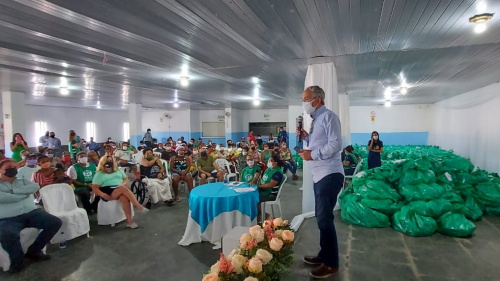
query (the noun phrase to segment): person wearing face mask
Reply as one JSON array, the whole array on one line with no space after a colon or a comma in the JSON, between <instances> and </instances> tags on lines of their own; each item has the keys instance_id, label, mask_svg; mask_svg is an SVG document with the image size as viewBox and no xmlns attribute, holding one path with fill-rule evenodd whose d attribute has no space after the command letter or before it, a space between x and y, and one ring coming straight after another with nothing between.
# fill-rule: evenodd
<instances>
[{"instance_id":1,"label":"person wearing face mask","mask_svg":"<svg viewBox=\"0 0 500 281\"><path fill-rule=\"evenodd\" d=\"M189 193L193 188L193 181L192 177L191 170L192 165L191 158L186 155L186 150L183 146L179 146L176 150L178 155L173 156L170 160L170 168L172 179L173 184L172 185L174 192L176 201L180 201L178 190L179 181L183 180L187 183Z\"/></svg>"},{"instance_id":2,"label":"person wearing face mask","mask_svg":"<svg viewBox=\"0 0 500 281\"><path fill-rule=\"evenodd\" d=\"M88 162L91 163L92 163L97 166L99 162L99 157L97 153L97 152L91 150L91 151L88 152Z\"/></svg>"},{"instance_id":3,"label":"person wearing face mask","mask_svg":"<svg viewBox=\"0 0 500 281\"><path fill-rule=\"evenodd\" d=\"M379 135L377 131L373 131L371 135L371 138L368 144L368 148L369 152L368 157L368 169L376 168L381 166L381 152L382 154L384 150L383 147L383 142L379 139Z\"/></svg>"},{"instance_id":4,"label":"person wearing face mask","mask_svg":"<svg viewBox=\"0 0 500 281\"><path fill-rule=\"evenodd\" d=\"M160 180L162 181L157 181L158 177L160 173L164 175L167 167L164 166L160 159L155 156L151 148L147 148L143 150L144 156L140 163L140 174L149 180L146 180L147 184L158 183L158 185L151 186L152 190L148 188L148 192L150 196L151 202L152 204L156 204L160 200L164 201L168 206L172 206L173 202L172 195L170 189L171 184L170 179Z\"/></svg>"},{"instance_id":5,"label":"person wearing face mask","mask_svg":"<svg viewBox=\"0 0 500 281\"><path fill-rule=\"evenodd\" d=\"M250 148L249 153L253 158L256 163L260 161L260 152L259 152L255 143L255 142L252 141L250 144Z\"/></svg>"},{"instance_id":6,"label":"person wearing face mask","mask_svg":"<svg viewBox=\"0 0 500 281\"><path fill-rule=\"evenodd\" d=\"M315 203L315 212L320 233L320 250L316 256L304 256L303 261L307 264L318 266L309 273L314 279L327 278L338 271L339 263L338 244L334 221L333 210L337 201L337 197L343 186L344 180L344 171L341 159L342 144L340 120L336 114L327 108L324 103L326 93L318 86L310 86L302 93L303 109L306 114L310 114L313 120L309 132L297 129L295 133L303 139L307 149L302 150L299 154L304 161L308 161L312 174Z\"/></svg>"},{"instance_id":7,"label":"person wearing face mask","mask_svg":"<svg viewBox=\"0 0 500 281\"><path fill-rule=\"evenodd\" d=\"M48 143L48 147L47 148L52 150L54 155L54 156L59 157L59 152L61 148L61 141L60 139L56 137L54 132L50 132L49 138L47 142Z\"/></svg>"},{"instance_id":8,"label":"person wearing face mask","mask_svg":"<svg viewBox=\"0 0 500 281\"><path fill-rule=\"evenodd\" d=\"M18 169L17 179L23 179L29 181L30 181L34 172L38 171L40 168L37 164L36 155L34 154L29 154L26 158L26 165Z\"/></svg>"},{"instance_id":9,"label":"person wearing face mask","mask_svg":"<svg viewBox=\"0 0 500 281\"><path fill-rule=\"evenodd\" d=\"M172 148L171 144L167 144L165 147L165 151L161 153L161 159L166 160L168 162L170 161L171 157L175 156L175 150Z\"/></svg>"},{"instance_id":10,"label":"person wearing face mask","mask_svg":"<svg viewBox=\"0 0 500 281\"><path fill-rule=\"evenodd\" d=\"M148 128L142 140L144 141L144 142L147 147L151 147L153 138L151 133L151 129L149 128Z\"/></svg>"},{"instance_id":11,"label":"person wearing face mask","mask_svg":"<svg viewBox=\"0 0 500 281\"><path fill-rule=\"evenodd\" d=\"M131 204L136 208L138 213L147 213L149 210L144 207L137 201L135 196L128 187L128 179L124 172L118 169L116 162L113 161L113 157L104 155L101 159L92 182L92 191L104 201L116 200L120 201L125 214L128 228L134 229L139 226L133 221L131 211Z\"/></svg>"},{"instance_id":12,"label":"person wearing face mask","mask_svg":"<svg viewBox=\"0 0 500 281\"><path fill-rule=\"evenodd\" d=\"M246 157L246 162L248 166L243 169L240 175L240 181L249 183L251 185L256 185L260 176L261 172L261 170L259 166L254 161L252 156L248 155Z\"/></svg>"},{"instance_id":13,"label":"person wearing face mask","mask_svg":"<svg viewBox=\"0 0 500 281\"><path fill-rule=\"evenodd\" d=\"M72 159L75 159L77 154L82 150L82 146L84 141L80 139L79 141L75 132L71 133L70 132L68 147L69 152Z\"/></svg>"},{"instance_id":14,"label":"person wearing face mask","mask_svg":"<svg viewBox=\"0 0 500 281\"><path fill-rule=\"evenodd\" d=\"M154 152L158 152L163 153L165 151L164 144L162 143L158 143L158 146L155 150L154 148Z\"/></svg>"},{"instance_id":15,"label":"person wearing face mask","mask_svg":"<svg viewBox=\"0 0 500 281\"><path fill-rule=\"evenodd\" d=\"M294 181L298 180L298 176L296 175L297 167L297 162L293 161L291 149L287 148L286 142L281 142L280 157L283 162L285 166L283 169L283 173L286 174L287 170L290 170L293 176Z\"/></svg>"},{"instance_id":16,"label":"person wearing face mask","mask_svg":"<svg viewBox=\"0 0 500 281\"><path fill-rule=\"evenodd\" d=\"M6 251L10 258L10 273L16 273L22 270L24 266L24 257L34 261L42 261L49 260L51 257L43 253L42 250L60 229L62 225L62 221L58 218L36 207L33 200L33 194L39 190L39 185L28 180L24 179L19 179L16 177L17 173L16 164L10 159L0 160L0 241L2 248ZM20 234L23 229L31 227L41 229L41 231L33 244L28 249L25 255L20 242Z\"/></svg>"},{"instance_id":17,"label":"person wearing face mask","mask_svg":"<svg viewBox=\"0 0 500 281\"><path fill-rule=\"evenodd\" d=\"M259 190L259 200L260 202L271 201L275 200L282 180L283 180L283 175L282 171L280 167L283 167L283 163L278 155L272 155L267 164L267 168L264 172L259 184L257 186ZM259 203L257 209L258 207L258 219L262 218L260 203ZM269 219L270 215L266 213L265 220Z\"/></svg>"},{"instance_id":18,"label":"person wearing face mask","mask_svg":"<svg viewBox=\"0 0 500 281\"><path fill-rule=\"evenodd\" d=\"M241 175L241 171L246 167L247 167L246 156L249 155L249 148L247 147L243 147L241 153L235 156L233 156L232 160L237 163L237 170ZM253 159L253 156L252 157Z\"/></svg>"},{"instance_id":19,"label":"person wearing face mask","mask_svg":"<svg viewBox=\"0 0 500 281\"><path fill-rule=\"evenodd\" d=\"M219 182L222 182L224 174L224 170L219 167L212 156L208 154L207 150L203 148L200 152L200 157L198 157L196 164L198 171L200 179L200 184L204 184L207 182L207 178L212 177L217 178Z\"/></svg>"},{"instance_id":20,"label":"person wearing face mask","mask_svg":"<svg viewBox=\"0 0 500 281\"><path fill-rule=\"evenodd\" d=\"M228 153L224 146L221 145L217 151L216 155L216 159L227 159L228 155Z\"/></svg>"},{"instance_id":21,"label":"person wearing face mask","mask_svg":"<svg viewBox=\"0 0 500 281\"><path fill-rule=\"evenodd\" d=\"M269 133L268 138L268 144L270 148L271 149L275 149L273 148L278 146L275 143L275 141L273 137L272 133ZM279 147L278 148L279 150Z\"/></svg>"},{"instance_id":22,"label":"person wearing face mask","mask_svg":"<svg viewBox=\"0 0 500 281\"><path fill-rule=\"evenodd\" d=\"M71 183L75 186L74 192L79 198L82 203L83 207L86 211L88 215L90 215L97 211L97 202L93 206L90 202L91 193L92 189L92 181L97 169L96 165L93 163L89 163L87 153L83 152L79 152L77 155L77 163L73 165L67 170L67 174L71 180Z\"/></svg>"},{"instance_id":23,"label":"person wearing face mask","mask_svg":"<svg viewBox=\"0 0 500 281\"><path fill-rule=\"evenodd\" d=\"M126 167L130 166L130 162L132 161L132 155L138 152L137 151L137 150L131 148L128 142L123 142L121 147L114 152L114 156L118 164L118 166L122 167Z\"/></svg>"},{"instance_id":24,"label":"person wearing face mask","mask_svg":"<svg viewBox=\"0 0 500 281\"><path fill-rule=\"evenodd\" d=\"M55 168L51 166L51 161L46 155L42 155L37 158L37 164L41 168L34 173L33 172L32 178L31 180L36 183L42 188L47 185L53 184L55 180L54 174Z\"/></svg>"},{"instance_id":25,"label":"person wearing face mask","mask_svg":"<svg viewBox=\"0 0 500 281\"><path fill-rule=\"evenodd\" d=\"M269 149L269 145L267 143L263 145L263 151L261 153L261 157L260 162L265 163L267 164L269 160L272 155L272 150Z\"/></svg>"},{"instance_id":26,"label":"person wearing face mask","mask_svg":"<svg viewBox=\"0 0 500 281\"><path fill-rule=\"evenodd\" d=\"M63 162L63 166L67 169L68 168L73 164L71 156L70 156L69 152L65 151L62 154L62 156L61 161Z\"/></svg>"}]
</instances>

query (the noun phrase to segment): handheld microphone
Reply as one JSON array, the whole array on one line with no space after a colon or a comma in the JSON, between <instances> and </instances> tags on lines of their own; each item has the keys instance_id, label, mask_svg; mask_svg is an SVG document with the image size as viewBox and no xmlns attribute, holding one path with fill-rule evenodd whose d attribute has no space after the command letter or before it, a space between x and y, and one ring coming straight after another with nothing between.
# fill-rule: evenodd
<instances>
[{"instance_id":1,"label":"handheld microphone","mask_svg":"<svg viewBox=\"0 0 500 281\"><path fill-rule=\"evenodd\" d=\"M303 116L300 116L296 118L297 126L297 128L299 132L298 138L298 142L301 142L302 141L301 134L303 126Z\"/></svg>"}]
</instances>

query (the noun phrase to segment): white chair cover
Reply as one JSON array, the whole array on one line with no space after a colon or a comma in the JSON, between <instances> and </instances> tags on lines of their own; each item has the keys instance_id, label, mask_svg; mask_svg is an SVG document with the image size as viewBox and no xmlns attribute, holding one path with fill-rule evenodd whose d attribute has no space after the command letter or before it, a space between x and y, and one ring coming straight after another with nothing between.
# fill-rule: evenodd
<instances>
[{"instance_id":1,"label":"white chair cover","mask_svg":"<svg viewBox=\"0 0 500 281\"><path fill-rule=\"evenodd\" d=\"M20 236L21 243L23 250L24 253L26 253L29 247L34 242L37 237L39 233L39 229L35 228L26 228L21 231ZM0 246L0 267L2 267L4 271L8 271L11 265L10 258L7 252ZM44 247L43 252L45 252L45 248Z\"/></svg>"},{"instance_id":2,"label":"white chair cover","mask_svg":"<svg viewBox=\"0 0 500 281\"><path fill-rule=\"evenodd\" d=\"M101 199L98 204L98 214L97 212L98 225L109 225L113 226L118 223L126 219L125 213L124 213L121 202L118 200L113 200L106 202ZM134 216L134 209L131 203L132 217Z\"/></svg>"},{"instance_id":3,"label":"white chair cover","mask_svg":"<svg viewBox=\"0 0 500 281\"><path fill-rule=\"evenodd\" d=\"M78 208L73 190L68 184L51 184L40 189L40 194L43 201L45 210L49 213L60 218L62 221L62 226L57 234L52 238L51 243L54 244L66 241L88 233L90 230L89 220L86 211L82 208Z\"/></svg>"}]
</instances>

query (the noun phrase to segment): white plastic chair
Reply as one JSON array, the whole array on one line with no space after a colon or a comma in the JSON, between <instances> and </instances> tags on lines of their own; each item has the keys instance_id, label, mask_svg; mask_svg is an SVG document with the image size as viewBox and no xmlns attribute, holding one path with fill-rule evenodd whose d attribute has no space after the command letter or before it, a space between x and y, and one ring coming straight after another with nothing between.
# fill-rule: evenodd
<instances>
[{"instance_id":1,"label":"white plastic chair","mask_svg":"<svg viewBox=\"0 0 500 281\"><path fill-rule=\"evenodd\" d=\"M86 211L82 208L77 207L74 193L72 188L67 184L52 184L40 189L40 195L44 203L44 207L47 212L62 219L62 225L59 231L51 240L52 244L60 243L77 237L85 234L89 235L90 227L88 217Z\"/></svg>"},{"instance_id":2,"label":"white plastic chair","mask_svg":"<svg viewBox=\"0 0 500 281\"><path fill-rule=\"evenodd\" d=\"M262 222L265 218L265 211L267 206L271 206L272 217L275 217L274 210L274 205L278 205L277 206L281 217L282 215L281 204L280 199L281 193L283 189L285 183L287 179L287 175L283 175L283 178L278 190L275 201L269 201L261 202L261 206Z\"/></svg>"},{"instance_id":3,"label":"white plastic chair","mask_svg":"<svg viewBox=\"0 0 500 281\"><path fill-rule=\"evenodd\" d=\"M26 253L29 247L31 246L38 236L40 232L40 230L36 228L26 228L21 231L20 236L21 245L24 253ZM0 267L3 268L3 271L8 271L10 268L11 263L10 258L7 252L0 246ZM45 253L46 248L44 248L41 252Z\"/></svg>"},{"instance_id":4,"label":"white plastic chair","mask_svg":"<svg viewBox=\"0 0 500 281\"><path fill-rule=\"evenodd\" d=\"M236 173L231 173L230 164L226 159L216 159L215 161L218 166L225 169L227 173L228 180L232 178L236 181L238 180L238 174Z\"/></svg>"},{"instance_id":5,"label":"white plastic chair","mask_svg":"<svg viewBox=\"0 0 500 281\"><path fill-rule=\"evenodd\" d=\"M113 200L105 202L105 201L101 199L98 204L98 211L97 215L98 225L111 225L113 228L117 222L118 223L126 219L126 217L121 204L120 200ZM132 218L134 215L134 208L131 202L131 210Z\"/></svg>"},{"instance_id":6,"label":"white plastic chair","mask_svg":"<svg viewBox=\"0 0 500 281\"><path fill-rule=\"evenodd\" d=\"M132 159L133 163L138 164L139 164L142 158L143 158L143 154L142 151L138 151L137 153L132 155Z\"/></svg>"},{"instance_id":7,"label":"white plastic chair","mask_svg":"<svg viewBox=\"0 0 500 281\"><path fill-rule=\"evenodd\" d=\"M161 152L153 152L153 153L156 157L161 158L162 154Z\"/></svg>"},{"instance_id":8,"label":"white plastic chair","mask_svg":"<svg viewBox=\"0 0 500 281\"><path fill-rule=\"evenodd\" d=\"M348 176L344 176L344 185L342 186L345 186L345 182L347 181L352 182L353 177L356 175L360 168L362 164L363 160L364 159L361 159L356 166L354 171L353 174L353 175Z\"/></svg>"}]
</instances>

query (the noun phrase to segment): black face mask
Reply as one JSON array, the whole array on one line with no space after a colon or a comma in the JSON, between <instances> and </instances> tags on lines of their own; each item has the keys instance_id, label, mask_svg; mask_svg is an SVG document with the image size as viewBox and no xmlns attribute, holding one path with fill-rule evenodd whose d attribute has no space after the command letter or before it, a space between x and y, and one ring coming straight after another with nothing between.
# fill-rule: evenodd
<instances>
[{"instance_id":1,"label":"black face mask","mask_svg":"<svg viewBox=\"0 0 500 281\"><path fill-rule=\"evenodd\" d=\"M56 136L54 135L50 135L51 138L54 138Z\"/></svg>"},{"instance_id":2,"label":"black face mask","mask_svg":"<svg viewBox=\"0 0 500 281\"><path fill-rule=\"evenodd\" d=\"M5 169L4 177L5 176L9 178L14 178L18 173L17 169L15 168L9 168Z\"/></svg>"}]
</instances>

